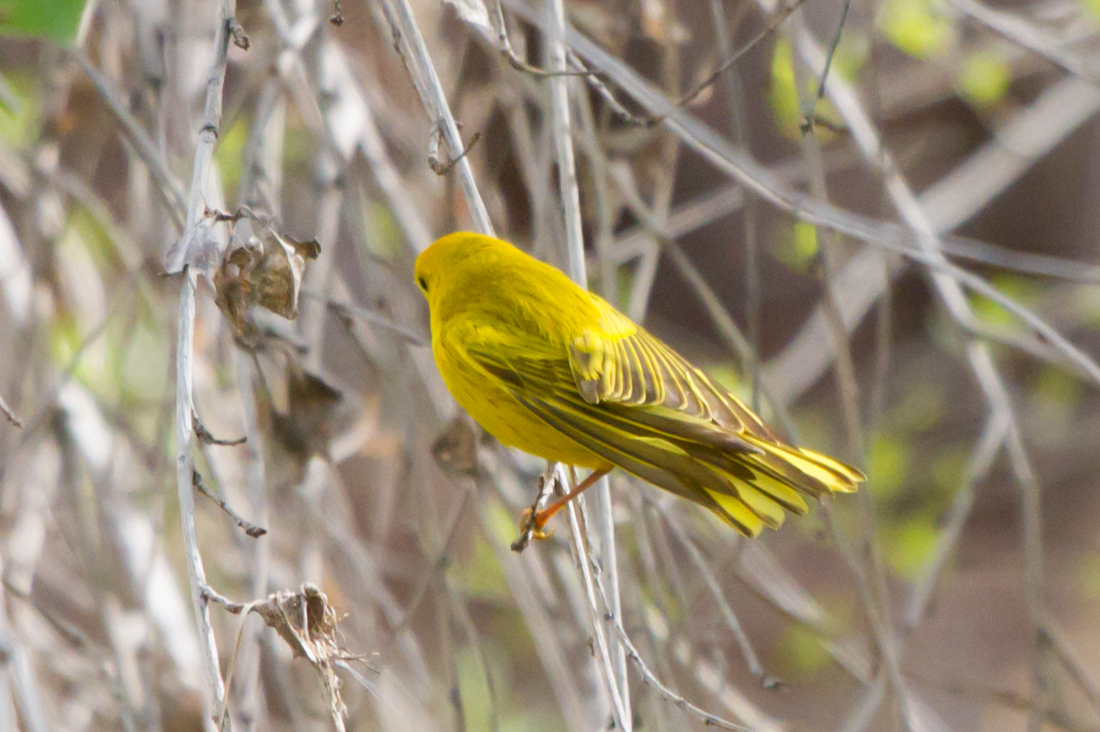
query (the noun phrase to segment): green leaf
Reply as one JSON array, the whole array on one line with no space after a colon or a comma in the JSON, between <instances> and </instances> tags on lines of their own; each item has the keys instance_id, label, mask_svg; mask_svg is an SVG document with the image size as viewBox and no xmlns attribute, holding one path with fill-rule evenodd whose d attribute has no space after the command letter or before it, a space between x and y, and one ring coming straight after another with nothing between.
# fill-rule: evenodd
<instances>
[{"instance_id":1,"label":"green leaf","mask_svg":"<svg viewBox=\"0 0 1100 732\"><path fill-rule=\"evenodd\" d=\"M1082 7L1086 14L1094 21L1100 21L1100 0L1081 0Z\"/></svg>"},{"instance_id":2,"label":"green leaf","mask_svg":"<svg viewBox=\"0 0 1100 732\"><path fill-rule=\"evenodd\" d=\"M1042 293L1042 288L1022 276L1003 274L994 277L991 282L1001 293L1022 305L1030 307L1037 302ZM976 294L971 296L971 303L978 318L992 326L1007 328L1019 328L1019 321L1017 317L998 303L981 295Z\"/></svg>"},{"instance_id":3,"label":"green leaf","mask_svg":"<svg viewBox=\"0 0 1100 732\"><path fill-rule=\"evenodd\" d=\"M1100 286L1091 285L1077 288L1071 293L1072 306L1083 326L1094 328L1100 328Z\"/></svg>"},{"instance_id":4,"label":"green leaf","mask_svg":"<svg viewBox=\"0 0 1100 732\"><path fill-rule=\"evenodd\" d=\"M934 0L889 0L882 7L878 23L884 34L893 45L903 52L920 59L925 59L945 53L954 40L954 29L949 19L941 11L938 3Z\"/></svg>"},{"instance_id":5,"label":"green leaf","mask_svg":"<svg viewBox=\"0 0 1100 732\"><path fill-rule=\"evenodd\" d=\"M0 35L27 37L48 38L63 43L70 43L75 40L86 0L0 0Z\"/></svg>"},{"instance_id":6,"label":"green leaf","mask_svg":"<svg viewBox=\"0 0 1100 732\"><path fill-rule=\"evenodd\" d=\"M771 67L771 84L769 100L777 126L786 134L797 134L801 121L801 114L795 79L791 44L786 38L780 37L775 44Z\"/></svg>"},{"instance_id":7,"label":"green leaf","mask_svg":"<svg viewBox=\"0 0 1100 732\"><path fill-rule=\"evenodd\" d=\"M1012 80L1010 67L1001 53L994 49L986 49L972 54L964 61L959 70L956 83L960 95L976 108L983 109L992 107L1004 97Z\"/></svg>"},{"instance_id":8,"label":"green leaf","mask_svg":"<svg viewBox=\"0 0 1100 732\"><path fill-rule=\"evenodd\" d=\"M791 236L779 238L774 251L776 258L792 270L802 273L808 272L818 253L819 249L816 226L808 223L797 221L792 228Z\"/></svg>"},{"instance_id":9,"label":"green leaf","mask_svg":"<svg viewBox=\"0 0 1100 732\"><path fill-rule=\"evenodd\" d=\"M811 631L801 626L792 626L782 636L776 649L779 662L785 675L802 679L811 678L828 664L831 658L818 636Z\"/></svg>"},{"instance_id":10,"label":"green leaf","mask_svg":"<svg viewBox=\"0 0 1100 732\"><path fill-rule=\"evenodd\" d=\"M916 517L905 521L895 529L886 531L886 557L888 562L901 577L908 579L913 578L932 554L938 537L937 529L928 517Z\"/></svg>"},{"instance_id":11,"label":"green leaf","mask_svg":"<svg viewBox=\"0 0 1100 732\"><path fill-rule=\"evenodd\" d=\"M238 188L241 176L244 148L249 136L249 119L242 114L221 138L215 150L215 157L226 194L226 200L235 200L239 195Z\"/></svg>"},{"instance_id":12,"label":"green leaf","mask_svg":"<svg viewBox=\"0 0 1100 732\"><path fill-rule=\"evenodd\" d=\"M867 461L869 481L868 488L881 498L888 498L898 493L906 479L912 459L911 450L908 443L899 439L892 439L884 434L878 434L874 439L868 452Z\"/></svg>"}]
</instances>

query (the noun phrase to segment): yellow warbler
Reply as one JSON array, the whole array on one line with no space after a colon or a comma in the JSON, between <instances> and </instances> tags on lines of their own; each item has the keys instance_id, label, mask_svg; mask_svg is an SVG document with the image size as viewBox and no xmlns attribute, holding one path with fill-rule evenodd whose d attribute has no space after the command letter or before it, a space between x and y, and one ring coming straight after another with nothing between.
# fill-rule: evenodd
<instances>
[{"instance_id":1,"label":"yellow warbler","mask_svg":"<svg viewBox=\"0 0 1100 732\"><path fill-rule=\"evenodd\" d=\"M563 273L501 240L463 231L442 237L418 256L414 275L430 306L433 355L446 384L458 403L498 441L547 459L595 471L572 492L529 518L537 532L557 510L615 466L705 507L747 536L756 536L764 526L778 528L788 511L802 515L808 508L802 496L855 491L864 473L817 452L787 444L743 403L678 354L599 297L577 286Z\"/></svg>"}]
</instances>

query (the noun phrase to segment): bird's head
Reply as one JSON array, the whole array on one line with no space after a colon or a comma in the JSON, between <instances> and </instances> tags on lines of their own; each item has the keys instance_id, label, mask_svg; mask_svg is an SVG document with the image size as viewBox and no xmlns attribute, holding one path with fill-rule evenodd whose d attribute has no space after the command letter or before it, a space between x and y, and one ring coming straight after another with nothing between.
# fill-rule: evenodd
<instances>
[{"instance_id":1,"label":"bird's head","mask_svg":"<svg viewBox=\"0 0 1100 732\"><path fill-rule=\"evenodd\" d=\"M467 289L470 284L468 276L476 273L487 250L510 249L511 245L492 237L470 232L455 232L439 239L422 252L416 259L414 273L416 283L428 301L430 309L434 312L438 304L448 298L450 291L456 288Z\"/></svg>"}]
</instances>

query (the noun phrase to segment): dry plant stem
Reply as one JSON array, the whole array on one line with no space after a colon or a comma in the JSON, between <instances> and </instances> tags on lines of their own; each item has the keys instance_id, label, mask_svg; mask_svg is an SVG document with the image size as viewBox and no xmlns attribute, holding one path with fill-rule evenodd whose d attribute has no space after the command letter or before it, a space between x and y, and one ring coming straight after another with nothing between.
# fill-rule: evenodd
<instances>
[{"instance_id":1,"label":"dry plant stem","mask_svg":"<svg viewBox=\"0 0 1100 732\"><path fill-rule=\"evenodd\" d=\"M971 703L982 704L994 704L1026 713L1033 705L1032 700L1016 692L955 682L946 682L939 678L914 677L914 680L931 688L940 689ZM1096 732L1097 726L1082 724L1055 710L1048 710L1045 721L1054 727L1070 732Z\"/></svg>"},{"instance_id":2,"label":"dry plant stem","mask_svg":"<svg viewBox=\"0 0 1100 732\"><path fill-rule=\"evenodd\" d=\"M897 704L893 707L895 728L900 728L905 715L904 685L900 669L899 652L891 619L891 604L886 582L886 572L877 536L870 490L861 490L856 498L859 511L858 555L866 558L866 591L861 592L865 612L875 633L878 650L885 662L886 677L892 686ZM857 463L863 460L863 435L861 426L858 388L853 360L835 294L837 243L835 233L830 231L818 231L823 244L821 256L824 271L823 308L836 355L835 367L838 394L842 407L849 454ZM828 203L827 185L820 147L811 129L807 129L801 139L803 154L807 162L811 192L820 201ZM805 89L806 68L801 64L795 63L796 89ZM807 99L800 93L800 103L804 109L811 109L820 95ZM831 54L826 60L821 79L821 89L825 89ZM803 18L800 14L791 28L793 32L804 32ZM848 15L846 5L842 18ZM813 115L811 111L806 113L807 118Z\"/></svg>"},{"instance_id":3,"label":"dry plant stem","mask_svg":"<svg viewBox=\"0 0 1100 732\"><path fill-rule=\"evenodd\" d=\"M382 0L382 6L394 36L394 46L401 55L408 69L433 126L440 131L453 156L460 156L465 147L442 86L431 59L408 0ZM455 168L475 229L482 233L492 235L493 229L487 210L476 185L469 159L465 157L458 157Z\"/></svg>"},{"instance_id":4,"label":"dry plant stem","mask_svg":"<svg viewBox=\"0 0 1100 732\"><path fill-rule=\"evenodd\" d=\"M1046 680L1043 669L1038 623L1043 613L1041 597L1042 559L1039 488L1023 450L1014 416L1010 416L1009 439L1007 443L1016 479L1021 491L1026 591L1037 646L1030 664L1032 695L1036 703L1029 717L1028 730L1038 732L1044 716ZM941 263L945 261L933 227L909 186L889 154L882 146L877 133L852 89L835 77L827 82L827 90L870 163L882 171L887 192L902 218L918 235L918 242L931 262ZM1002 377L998 373L987 344L972 341L967 348L968 360L992 407L1014 415ZM958 279L936 271L931 277L945 305L954 318L964 325L975 318ZM799 52L812 68L819 68L823 61L821 49L807 32L798 33L797 45Z\"/></svg>"},{"instance_id":5,"label":"dry plant stem","mask_svg":"<svg viewBox=\"0 0 1100 732\"><path fill-rule=\"evenodd\" d=\"M679 709L700 719L704 725L741 732L749 730L750 728L722 718L707 711L693 704L664 684L648 666L622 626L621 617L616 615L611 622L618 640L626 650L628 657L634 664L647 684L654 686L663 697ZM596 582L604 599L602 582L597 575Z\"/></svg>"},{"instance_id":6,"label":"dry plant stem","mask_svg":"<svg viewBox=\"0 0 1100 732\"><path fill-rule=\"evenodd\" d=\"M512 553L499 542L493 542L493 547L512 594L530 632L536 649L538 662L545 670L551 691L557 700L569 729L588 729L592 722L587 717L577 677L566 657L563 645L553 630L554 624L537 590L532 574L543 558L535 552L525 553L520 563L515 562ZM498 475L483 479L481 489L492 499L481 501L480 519L483 528L493 537L493 510L504 510L498 496L500 492L498 481L512 478Z\"/></svg>"},{"instance_id":7,"label":"dry plant stem","mask_svg":"<svg viewBox=\"0 0 1100 732\"><path fill-rule=\"evenodd\" d=\"M596 642L596 657L597 668L609 698L612 715L617 729L632 730L633 721L630 709L623 704L624 699L617 682L617 674L613 664L609 643L597 601L595 587L585 533L580 524L579 516L585 505L582 497L567 504L571 531L576 551L574 559L581 572L593 634ZM564 484L572 488L574 484L570 470L558 469L568 478Z\"/></svg>"},{"instance_id":8,"label":"dry plant stem","mask_svg":"<svg viewBox=\"0 0 1100 732\"><path fill-rule=\"evenodd\" d=\"M745 312L750 359L743 365L743 370L751 379L751 407L755 412L760 410L759 357L761 314L761 276L759 258L758 222L756 200L751 196L742 196L743 201L744 243L745 261L744 272L746 292ZM747 107L741 75L735 64L731 65L724 75L734 142L740 147L748 150L750 139L746 111ZM711 13L715 23L715 30L721 54L727 57L733 57L733 44L729 29L729 21L722 0L711 0ZM769 24L769 29L773 29L796 8L800 5L802 0L797 1Z\"/></svg>"},{"instance_id":9,"label":"dry plant stem","mask_svg":"<svg viewBox=\"0 0 1100 732\"><path fill-rule=\"evenodd\" d=\"M222 446L235 446L243 444L247 441L247 437L243 437L234 439L220 439L215 437L208 431L195 413L192 413L192 420L196 437L200 443L209 445Z\"/></svg>"},{"instance_id":10,"label":"dry plant stem","mask_svg":"<svg viewBox=\"0 0 1100 732\"><path fill-rule=\"evenodd\" d=\"M1041 624L1041 631L1045 638L1064 667L1077 684L1093 706L1094 711L1100 712L1100 686L1090 677L1088 667L1082 663L1073 648L1071 643L1057 623L1052 618L1046 617Z\"/></svg>"},{"instance_id":11,"label":"dry plant stem","mask_svg":"<svg viewBox=\"0 0 1100 732\"><path fill-rule=\"evenodd\" d=\"M1004 441L1009 425L1008 415L998 409L990 415L968 463L963 484L956 493L929 560L923 565L917 578L912 584L904 615L902 632L907 633L921 622L926 612L940 575L949 557L961 538L963 529L974 503L977 484L987 476Z\"/></svg>"},{"instance_id":12,"label":"dry plant stem","mask_svg":"<svg viewBox=\"0 0 1100 732\"><path fill-rule=\"evenodd\" d=\"M771 172L742 152L733 148L711 129L676 107L669 99L622 62L571 28L567 28L566 41L572 50L590 61L653 114L664 115L664 124L690 147L723 172L733 177L780 209L795 214L803 221L822 226L883 249L900 253L926 267L939 277L953 279L1003 306L1034 329L1040 337L1047 339L1065 359L1100 384L1100 365L1028 309L1021 306L981 278L944 260L941 252L928 250L924 245L924 234L906 233L893 225L820 203L786 186ZM518 0L505 0L511 8L537 26L542 27L544 23L540 16ZM914 249L910 244L915 238L920 246Z\"/></svg>"},{"instance_id":13,"label":"dry plant stem","mask_svg":"<svg viewBox=\"0 0 1100 732\"><path fill-rule=\"evenodd\" d=\"M1022 175L1039 159L1100 110L1100 91L1079 79L1067 79L1054 85L997 131L994 139L979 149L964 162L920 194L919 201L939 233L951 230L968 220ZM798 378L779 378L776 383L791 386L792 397L807 388L825 371L833 356L827 345L821 318L816 314L765 371L798 374ZM1003 268L1036 267L1035 271L1060 276L1074 271L1094 275L1093 268L1077 264L1062 267L1044 258L1010 252L982 243L972 247L967 241L944 240L945 249L958 256L969 257ZM853 312L846 320L846 327L852 330L886 287L886 280L866 276L852 277L846 297L853 305ZM867 251L858 254L845 266L845 274L854 273L882 255Z\"/></svg>"},{"instance_id":14,"label":"dry plant stem","mask_svg":"<svg viewBox=\"0 0 1100 732\"><path fill-rule=\"evenodd\" d=\"M837 29L829 48L821 74L815 101L823 98L828 77L837 49L841 40L851 6L851 0L843 0L842 10ZM812 132L812 127L816 122L816 117L812 109L814 103L812 102L808 111L804 118L803 128L804 132Z\"/></svg>"},{"instance_id":15,"label":"dry plant stem","mask_svg":"<svg viewBox=\"0 0 1100 732\"><path fill-rule=\"evenodd\" d=\"M240 349L232 349L239 392L241 396L248 457L248 500L251 514L263 525L269 525L268 506L265 485L264 444L258 428L253 369L256 362ZM253 729L263 729L267 716L267 706L264 699L264 688L261 682L261 639L264 629L259 625L245 638L239 651L243 669L239 683L240 699L238 710L243 718L247 718ZM259 537L252 545L251 597L264 597L268 595L268 580L270 571L271 537ZM242 725L247 730L249 725Z\"/></svg>"},{"instance_id":16,"label":"dry plant stem","mask_svg":"<svg viewBox=\"0 0 1100 732\"><path fill-rule=\"evenodd\" d=\"M190 225L190 220L185 221L182 217L187 205L181 186L166 164L156 145L129 111L120 94L114 88L111 82L94 67L81 50L77 49L70 52L84 71L125 130L135 151L157 183L157 189L163 198L169 213L180 228Z\"/></svg>"},{"instance_id":17,"label":"dry plant stem","mask_svg":"<svg viewBox=\"0 0 1100 732\"><path fill-rule=\"evenodd\" d=\"M948 4L957 10L968 15L1010 41L1043 57L1070 73L1094 85L1100 84L1100 75L1097 68L1086 59L1063 49L1065 41L1044 31L1017 15L993 9L976 0L948 0Z\"/></svg>"},{"instance_id":18,"label":"dry plant stem","mask_svg":"<svg viewBox=\"0 0 1100 732\"><path fill-rule=\"evenodd\" d=\"M546 70L531 65L519 57L510 41L500 0L491 3L493 7L493 21L497 35L497 40L500 52L514 69L536 77L547 78L571 76L591 76L591 72L583 71L572 71L567 69L557 70Z\"/></svg>"},{"instance_id":19,"label":"dry plant stem","mask_svg":"<svg viewBox=\"0 0 1100 732\"><path fill-rule=\"evenodd\" d=\"M176 409L177 485L185 553L207 689L206 708L209 712L222 706L225 692L219 668L217 647L203 590L207 585L196 533L193 489L194 431L191 417L194 407L192 388L196 277L194 271L188 266L183 269L177 337L176 372ZM221 0L215 42L215 58L207 81L205 111L195 155L186 222L189 230L198 224L205 210L205 191L221 118L222 92L226 70L229 38L229 21L234 11L234 0Z\"/></svg>"},{"instance_id":20,"label":"dry plant stem","mask_svg":"<svg viewBox=\"0 0 1100 732\"><path fill-rule=\"evenodd\" d=\"M781 8L761 31L736 52L732 52L732 47L725 22L717 22L717 30L726 60L719 65L714 72L677 100L677 106L681 107L686 106L707 88L713 84L728 71L734 68L738 61L761 42L773 33L791 14L801 6L804 0L794 0L789 6ZM715 12L716 20L725 21L724 9ZM720 7L716 2L712 7Z\"/></svg>"},{"instance_id":21,"label":"dry plant stem","mask_svg":"<svg viewBox=\"0 0 1100 732\"><path fill-rule=\"evenodd\" d=\"M581 287L587 289L587 278L579 194L573 145L569 85L567 76L556 76L549 79L551 98L551 123L557 160L559 187L565 227L568 269L571 279ZM604 476L598 479L597 492L601 557L609 589L608 601L611 614L617 618L621 613L612 501L609 480ZM610 660L614 675L614 683L609 679L607 685L611 694L619 729L629 732L633 729L625 650L621 644L613 640L610 649L601 649L601 653L610 651ZM564 0L547 0L546 9L550 19L548 38L552 70L562 75L566 70L565 23ZM578 532L579 527L571 510L570 519L574 547L583 568L588 564L587 542ZM598 628L602 620L593 607L592 623ZM590 581L586 578L586 589Z\"/></svg>"},{"instance_id":22,"label":"dry plant stem","mask_svg":"<svg viewBox=\"0 0 1100 732\"><path fill-rule=\"evenodd\" d=\"M746 634L724 594L717 578L700 551L677 520L670 514L663 517L676 538L687 550L692 562L700 573L704 582L718 605L723 618L735 637L750 673L762 680L766 679L766 673Z\"/></svg>"}]
</instances>

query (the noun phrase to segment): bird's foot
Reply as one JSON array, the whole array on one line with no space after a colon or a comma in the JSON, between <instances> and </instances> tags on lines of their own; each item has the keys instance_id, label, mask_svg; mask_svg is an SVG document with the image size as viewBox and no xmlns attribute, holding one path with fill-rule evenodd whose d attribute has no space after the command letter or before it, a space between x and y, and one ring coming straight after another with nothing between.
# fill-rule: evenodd
<instances>
[{"instance_id":1,"label":"bird's foot","mask_svg":"<svg viewBox=\"0 0 1100 732\"><path fill-rule=\"evenodd\" d=\"M555 530L544 531L544 526L556 511L539 510L538 506L545 494L553 492L555 483L558 479L554 464L550 465L546 471L539 476L539 490L534 504L522 512L520 523L520 535L511 545L512 551L521 552L526 548L532 539L543 540L550 538Z\"/></svg>"}]
</instances>

